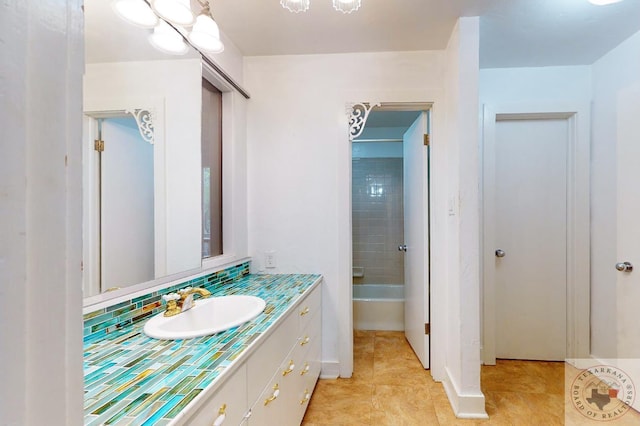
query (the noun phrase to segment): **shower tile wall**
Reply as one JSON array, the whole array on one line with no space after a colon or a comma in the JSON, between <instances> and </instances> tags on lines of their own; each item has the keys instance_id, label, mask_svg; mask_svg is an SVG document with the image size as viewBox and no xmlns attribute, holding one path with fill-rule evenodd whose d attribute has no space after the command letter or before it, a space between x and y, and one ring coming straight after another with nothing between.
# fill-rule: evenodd
<instances>
[{"instance_id":1,"label":"shower tile wall","mask_svg":"<svg viewBox=\"0 0 640 426\"><path fill-rule=\"evenodd\" d=\"M403 241L403 158L354 158L352 165L352 212L353 234L353 267L364 267L364 278L354 278L354 284L404 284L404 263L403 254L396 249Z\"/></svg>"}]
</instances>

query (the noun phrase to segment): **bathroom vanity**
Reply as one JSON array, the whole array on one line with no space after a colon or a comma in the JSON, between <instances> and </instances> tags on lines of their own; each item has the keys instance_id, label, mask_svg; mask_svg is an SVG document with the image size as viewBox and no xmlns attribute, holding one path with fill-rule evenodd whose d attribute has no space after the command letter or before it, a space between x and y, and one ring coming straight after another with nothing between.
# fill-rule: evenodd
<instances>
[{"instance_id":1,"label":"bathroom vanity","mask_svg":"<svg viewBox=\"0 0 640 426\"><path fill-rule=\"evenodd\" d=\"M145 321L139 320L122 327L111 328L129 312L135 316L141 297L85 316L85 425L117 424L163 425L260 425L299 425L302 419L320 372L321 344L321 275L245 275L223 285L212 280L204 285L216 296L235 294L255 295L265 300L266 308L258 317L238 327L215 335L183 340L158 340L147 337L142 332ZM162 309L155 294L146 299L155 314ZM95 332L87 336L87 330Z\"/></svg>"}]
</instances>

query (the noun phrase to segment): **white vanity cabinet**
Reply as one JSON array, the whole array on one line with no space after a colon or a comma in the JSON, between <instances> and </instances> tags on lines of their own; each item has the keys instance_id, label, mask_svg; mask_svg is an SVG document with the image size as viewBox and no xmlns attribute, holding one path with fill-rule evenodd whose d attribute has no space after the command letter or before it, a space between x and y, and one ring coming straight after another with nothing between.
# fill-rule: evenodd
<instances>
[{"instance_id":1,"label":"white vanity cabinet","mask_svg":"<svg viewBox=\"0 0 640 426\"><path fill-rule=\"evenodd\" d=\"M310 293L291 308L272 328L265 333L264 340L256 342L257 346L250 349L246 360L242 354L237 361L241 364L227 375L221 377L222 381L209 397L202 401L193 401L198 407L191 408L172 424L195 426L225 426L229 425L254 426L273 426L300 425L320 372L321 344L321 286L317 285Z\"/></svg>"},{"instance_id":2,"label":"white vanity cabinet","mask_svg":"<svg viewBox=\"0 0 640 426\"><path fill-rule=\"evenodd\" d=\"M264 345L250 357L247 363L249 403L251 407L248 422L249 426L275 426L300 425L320 372L321 326L321 293L319 285L290 312L281 325L282 329L277 330L279 345ZM277 369L268 368L278 359ZM264 378L268 374L268 380L260 381L254 379L258 377Z\"/></svg>"},{"instance_id":3,"label":"white vanity cabinet","mask_svg":"<svg viewBox=\"0 0 640 426\"><path fill-rule=\"evenodd\" d=\"M246 364L242 364L239 368L234 371L218 388L213 395L197 409L190 410L185 413L184 420L178 424L193 426L217 426L238 425L242 423L247 412L247 375Z\"/></svg>"}]
</instances>

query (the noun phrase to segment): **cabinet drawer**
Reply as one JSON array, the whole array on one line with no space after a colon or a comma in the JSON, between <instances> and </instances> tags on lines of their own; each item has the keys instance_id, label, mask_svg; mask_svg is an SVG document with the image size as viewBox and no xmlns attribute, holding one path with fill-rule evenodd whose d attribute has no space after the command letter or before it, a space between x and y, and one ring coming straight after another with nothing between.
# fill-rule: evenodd
<instances>
[{"instance_id":1,"label":"cabinet drawer","mask_svg":"<svg viewBox=\"0 0 640 426\"><path fill-rule=\"evenodd\" d=\"M297 314L299 318L299 331L305 330L311 320L316 314L320 314L321 308L321 286L317 286L297 307Z\"/></svg>"},{"instance_id":2,"label":"cabinet drawer","mask_svg":"<svg viewBox=\"0 0 640 426\"><path fill-rule=\"evenodd\" d=\"M296 341L297 335L298 319L296 315L289 314L284 320L267 338L265 342L252 354L247 363L248 385L248 398L249 404L253 404L264 389L266 385L272 377Z\"/></svg>"},{"instance_id":3,"label":"cabinet drawer","mask_svg":"<svg viewBox=\"0 0 640 426\"><path fill-rule=\"evenodd\" d=\"M259 396L251 408L250 416L248 420L249 426L279 426L285 424L286 420L290 415L287 398L287 393L292 391L281 381L282 377L276 374L265 389Z\"/></svg>"},{"instance_id":4,"label":"cabinet drawer","mask_svg":"<svg viewBox=\"0 0 640 426\"><path fill-rule=\"evenodd\" d=\"M235 426L241 424L248 408L247 397L247 374L246 365L243 364L240 368L235 371L231 377L227 379L211 398L191 416L186 419L184 424L191 426L212 426L217 419L223 426L231 425Z\"/></svg>"}]
</instances>

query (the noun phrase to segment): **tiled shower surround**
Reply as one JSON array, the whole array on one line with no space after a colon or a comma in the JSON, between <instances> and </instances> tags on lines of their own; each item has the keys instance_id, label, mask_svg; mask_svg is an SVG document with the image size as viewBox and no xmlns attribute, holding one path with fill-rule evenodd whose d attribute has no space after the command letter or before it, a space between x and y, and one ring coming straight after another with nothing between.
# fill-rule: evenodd
<instances>
[{"instance_id":1,"label":"tiled shower surround","mask_svg":"<svg viewBox=\"0 0 640 426\"><path fill-rule=\"evenodd\" d=\"M354 284L402 284L404 280L403 254L397 248L404 241L403 222L403 158L354 158L352 164L352 213L353 235L353 267L364 267L364 278L354 278Z\"/></svg>"}]
</instances>

